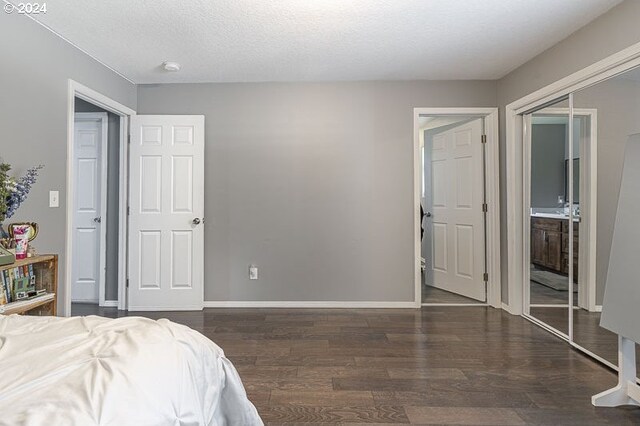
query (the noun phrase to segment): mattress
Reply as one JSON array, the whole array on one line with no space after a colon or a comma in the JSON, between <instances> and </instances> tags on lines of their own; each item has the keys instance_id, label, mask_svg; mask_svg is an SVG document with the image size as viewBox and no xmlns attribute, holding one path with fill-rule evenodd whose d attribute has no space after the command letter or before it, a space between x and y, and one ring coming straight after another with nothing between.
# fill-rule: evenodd
<instances>
[{"instance_id":1,"label":"mattress","mask_svg":"<svg viewBox=\"0 0 640 426\"><path fill-rule=\"evenodd\" d=\"M0 316L0 425L262 425L259 415L247 397L238 373L219 347L210 340L192 329L166 320L154 320L137 317L110 319L95 316L66 318L52 317Z\"/></svg>"}]
</instances>

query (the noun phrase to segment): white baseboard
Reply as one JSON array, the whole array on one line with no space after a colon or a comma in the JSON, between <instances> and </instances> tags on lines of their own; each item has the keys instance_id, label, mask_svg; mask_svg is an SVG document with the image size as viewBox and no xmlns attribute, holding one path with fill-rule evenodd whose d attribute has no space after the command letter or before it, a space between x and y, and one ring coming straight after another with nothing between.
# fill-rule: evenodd
<instances>
[{"instance_id":1,"label":"white baseboard","mask_svg":"<svg viewBox=\"0 0 640 426\"><path fill-rule=\"evenodd\" d=\"M99 306L103 307L118 307L118 301L116 300L105 300L102 305Z\"/></svg>"},{"instance_id":2,"label":"white baseboard","mask_svg":"<svg viewBox=\"0 0 640 426\"><path fill-rule=\"evenodd\" d=\"M98 300L92 299L74 299L73 298L72 303L87 304L96 304L96 306L99 302Z\"/></svg>"},{"instance_id":3,"label":"white baseboard","mask_svg":"<svg viewBox=\"0 0 640 426\"><path fill-rule=\"evenodd\" d=\"M186 306L129 306L127 311L141 311L139 312L146 311L201 311L204 307L201 305L188 305Z\"/></svg>"},{"instance_id":4,"label":"white baseboard","mask_svg":"<svg viewBox=\"0 0 640 426\"><path fill-rule=\"evenodd\" d=\"M477 303L422 303L421 306L424 307L490 307L490 305L486 303L479 302Z\"/></svg>"},{"instance_id":5,"label":"white baseboard","mask_svg":"<svg viewBox=\"0 0 640 426\"><path fill-rule=\"evenodd\" d=\"M506 303L502 302L501 304L501 308L507 312L512 315L517 315L516 313L512 311L510 306Z\"/></svg>"},{"instance_id":6,"label":"white baseboard","mask_svg":"<svg viewBox=\"0 0 640 426\"><path fill-rule=\"evenodd\" d=\"M416 304L412 301L403 302L357 301L204 301L204 308L342 308L362 309L367 308L405 308L417 309Z\"/></svg>"},{"instance_id":7,"label":"white baseboard","mask_svg":"<svg viewBox=\"0 0 640 426\"><path fill-rule=\"evenodd\" d=\"M594 312L602 312L603 306L601 305L595 305L595 309Z\"/></svg>"}]
</instances>

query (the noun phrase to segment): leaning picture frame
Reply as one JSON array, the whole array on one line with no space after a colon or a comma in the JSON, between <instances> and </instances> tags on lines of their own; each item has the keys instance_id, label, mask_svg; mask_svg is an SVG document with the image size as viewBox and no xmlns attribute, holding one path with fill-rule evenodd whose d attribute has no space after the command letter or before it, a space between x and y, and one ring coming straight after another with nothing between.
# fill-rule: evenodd
<instances>
[{"instance_id":1,"label":"leaning picture frame","mask_svg":"<svg viewBox=\"0 0 640 426\"><path fill-rule=\"evenodd\" d=\"M15 255L9 251L4 248L0 245L0 266L11 264L15 262Z\"/></svg>"}]
</instances>

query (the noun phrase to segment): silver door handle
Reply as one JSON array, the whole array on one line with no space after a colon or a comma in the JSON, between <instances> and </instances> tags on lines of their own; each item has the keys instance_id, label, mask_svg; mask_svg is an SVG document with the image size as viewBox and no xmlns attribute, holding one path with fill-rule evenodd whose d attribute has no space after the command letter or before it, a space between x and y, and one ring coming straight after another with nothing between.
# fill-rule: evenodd
<instances>
[{"instance_id":1,"label":"silver door handle","mask_svg":"<svg viewBox=\"0 0 640 426\"><path fill-rule=\"evenodd\" d=\"M199 225L201 222L202 221L198 218L194 218L192 221L192 224L195 225Z\"/></svg>"},{"instance_id":2,"label":"silver door handle","mask_svg":"<svg viewBox=\"0 0 640 426\"><path fill-rule=\"evenodd\" d=\"M96 217L92 220L96 223L101 223L101 217Z\"/></svg>"}]
</instances>

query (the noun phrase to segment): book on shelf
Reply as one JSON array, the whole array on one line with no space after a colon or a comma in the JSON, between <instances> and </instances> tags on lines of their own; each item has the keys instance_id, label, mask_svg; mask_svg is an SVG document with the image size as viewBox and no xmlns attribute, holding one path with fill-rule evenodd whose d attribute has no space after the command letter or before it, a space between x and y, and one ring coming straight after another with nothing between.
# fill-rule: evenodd
<instances>
[{"instance_id":1,"label":"book on shelf","mask_svg":"<svg viewBox=\"0 0 640 426\"><path fill-rule=\"evenodd\" d=\"M3 273L0 273L0 305L4 305L4 304L8 303L7 296L7 290L6 281Z\"/></svg>"},{"instance_id":2,"label":"book on shelf","mask_svg":"<svg viewBox=\"0 0 640 426\"><path fill-rule=\"evenodd\" d=\"M5 270L1 271L3 281L5 286L4 291L5 289L5 298L7 303L11 302L11 284L9 273L9 271L5 269Z\"/></svg>"},{"instance_id":3,"label":"book on shelf","mask_svg":"<svg viewBox=\"0 0 640 426\"><path fill-rule=\"evenodd\" d=\"M36 275L32 264L18 266L0 271L0 305L3 305L20 300L24 300L47 293L45 291L36 291L35 285L36 281Z\"/></svg>"}]
</instances>

